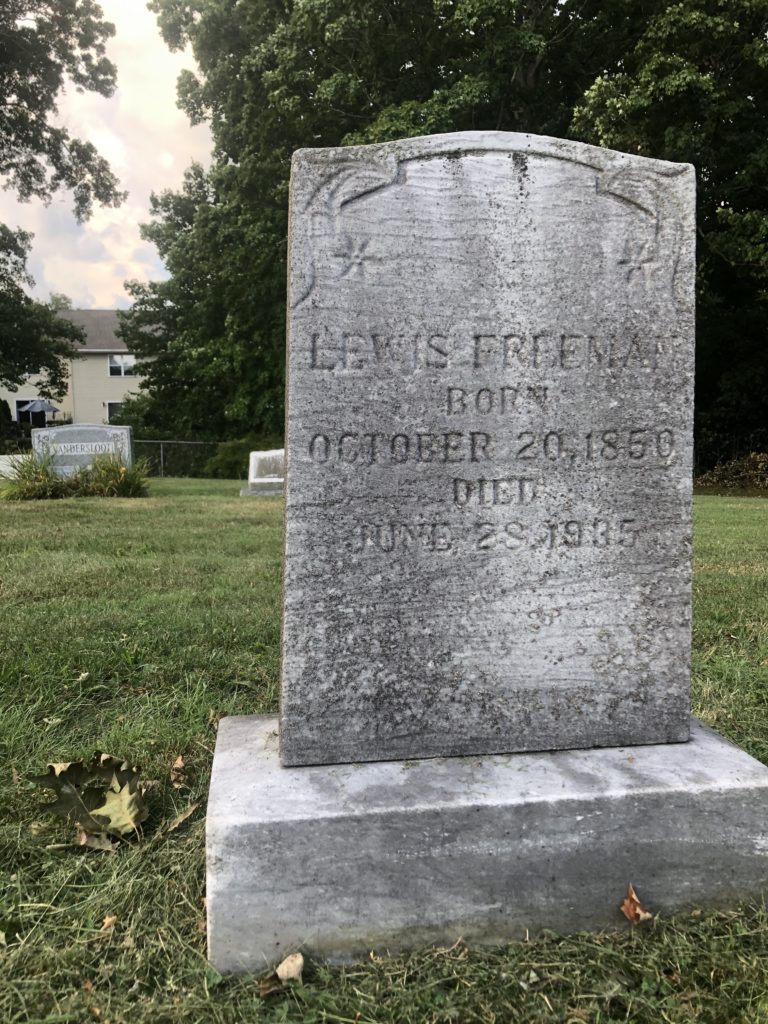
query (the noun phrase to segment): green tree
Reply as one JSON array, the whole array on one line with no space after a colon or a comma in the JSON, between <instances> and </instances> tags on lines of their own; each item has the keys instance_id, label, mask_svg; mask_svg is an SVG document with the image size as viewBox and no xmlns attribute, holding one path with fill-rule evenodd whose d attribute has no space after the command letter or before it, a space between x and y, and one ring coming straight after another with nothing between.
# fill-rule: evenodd
<instances>
[{"instance_id":1,"label":"green tree","mask_svg":"<svg viewBox=\"0 0 768 1024\"><path fill-rule=\"evenodd\" d=\"M174 197L157 199L147 234L167 256L172 279L160 285L134 286L131 342L142 355L167 354L152 372L143 413L154 409L153 395L162 395L166 415L173 406L173 374L197 364L178 393L202 416L214 398L210 429L225 438L259 427L273 430L280 419L289 164L295 148L374 142L418 134L473 129L513 130L572 137L652 156L695 163L699 173L700 286L698 392L700 438L755 434L764 414L766 362L763 333L768 236L764 194L766 145L766 0L428 0L297 0L285 5L266 0L152 0L163 33L171 48L191 43L200 71L181 74L179 100L193 122L210 121L215 143L213 166ZM218 375L203 373L204 365L216 366Z\"/></svg>"},{"instance_id":2,"label":"green tree","mask_svg":"<svg viewBox=\"0 0 768 1024\"><path fill-rule=\"evenodd\" d=\"M109 97L115 87L115 69L105 56L105 42L114 32L114 27L103 20L101 8L91 0L4 0L0 8L0 176L22 201L35 197L47 201L61 188L72 191L75 215L81 221L89 216L95 203L115 206L123 199L108 165L90 142L71 137L67 129L55 123L57 98L68 82L79 90L90 90ZM83 336L81 331L55 315L55 303L36 303L23 290L32 283L26 267L31 235L0 224L0 383L13 388L19 385L28 374L43 373L41 393L54 397L66 390L67 360L74 354L73 343Z\"/></svg>"},{"instance_id":3,"label":"green tree","mask_svg":"<svg viewBox=\"0 0 768 1024\"><path fill-rule=\"evenodd\" d=\"M30 235L21 231L13 231L0 223L0 383L12 390L21 385L29 375L42 374L38 387L39 394L52 399L63 395L67 388L68 362L76 352L75 343L84 338L82 330L69 322L58 317L55 303L40 303L32 300L24 291L22 285L32 283L26 269L26 261L30 243Z\"/></svg>"},{"instance_id":4,"label":"green tree","mask_svg":"<svg viewBox=\"0 0 768 1024\"><path fill-rule=\"evenodd\" d=\"M135 306L124 316L123 335L147 374L145 395L123 409L135 426L175 428L192 436L236 437L254 430L280 431L283 417L284 321L288 183L291 155L296 148L374 141L441 130L492 128L565 132L575 103L606 62L606 37L630 31L619 0L600 3L587 0L504 2L497 0L412 0L383 4L368 0L304 0L285 6L266 0L153 0L161 28L172 49L191 43L200 73L183 72L179 82L179 101L194 123L209 120L215 141L213 164L207 175L196 169L178 194L155 197L145 236L155 242L172 276L168 282L129 285Z\"/></svg>"}]
</instances>

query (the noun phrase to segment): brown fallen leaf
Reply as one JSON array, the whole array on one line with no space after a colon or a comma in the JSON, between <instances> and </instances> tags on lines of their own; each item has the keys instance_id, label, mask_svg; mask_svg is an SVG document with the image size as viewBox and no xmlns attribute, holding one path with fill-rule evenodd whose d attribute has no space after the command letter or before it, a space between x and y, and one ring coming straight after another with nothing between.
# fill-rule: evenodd
<instances>
[{"instance_id":1,"label":"brown fallen leaf","mask_svg":"<svg viewBox=\"0 0 768 1024\"><path fill-rule=\"evenodd\" d=\"M149 814L144 798L146 786L139 778L139 771L127 762L104 753L96 754L89 765L80 761L68 763L50 763L46 775L30 777L30 781L54 792L56 799L53 803L44 804L40 808L64 818L78 826L81 831L99 836L106 834L123 836L138 832L140 825Z\"/></svg>"},{"instance_id":2,"label":"brown fallen leaf","mask_svg":"<svg viewBox=\"0 0 768 1024\"><path fill-rule=\"evenodd\" d=\"M276 968L275 973L282 983L295 980L300 982L302 975L304 964L304 956L300 953L294 953L287 956Z\"/></svg>"},{"instance_id":3,"label":"brown fallen leaf","mask_svg":"<svg viewBox=\"0 0 768 1024\"><path fill-rule=\"evenodd\" d=\"M91 849L96 849L108 852L115 852L119 844L112 839L105 833L91 834L82 829L78 828L76 841L78 845Z\"/></svg>"},{"instance_id":4,"label":"brown fallen leaf","mask_svg":"<svg viewBox=\"0 0 768 1024\"><path fill-rule=\"evenodd\" d=\"M276 972L264 977L259 980L259 995L263 998L284 991L285 987L278 977Z\"/></svg>"},{"instance_id":5,"label":"brown fallen leaf","mask_svg":"<svg viewBox=\"0 0 768 1024\"><path fill-rule=\"evenodd\" d=\"M620 907L621 911L630 922L634 924L638 924L647 921L652 920L653 916L641 903L631 883L628 883L627 891L627 895Z\"/></svg>"},{"instance_id":6,"label":"brown fallen leaf","mask_svg":"<svg viewBox=\"0 0 768 1024\"><path fill-rule=\"evenodd\" d=\"M171 821L165 829L166 834L175 830L194 814L194 813L200 806L200 801L193 804Z\"/></svg>"},{"instance_id":7,"label":"brown fallen leaf","mask_svg":"<svg viewBox=\"0 0 768 1024\"><path fill-rule=\"evenodd\" d=\"M103 924L100 930L101 934L107 934L111 932L118 921L118 917L115 915L108 915L103 920Z\"/></svg>"},{"instance_id":8,"label":"brown fallen leaf","mask_svg":"<svg viewBox=\"0 0 768 1024\"><path fill-rule=\"evenodd\" d=\"M259 993L262 998L284 991L290 981L298 981L300 984L304 965L304 956L300 953L294 953L287 956L276 968L274 972L260 979L259 984Z\"/></svg>"},{"instance_id":9,"label":"brown fallen leaf","mask_svg":"<svg viewBox=\"0 0 768 1024\"><path fill-rule=\"evenodd\" d=\"M185 764L183 756L179 755L176 759L170 771L170 778L173 788L178 789L185 787L187 784L187 775L185 771Z\"/></svg>"}]
</instances>

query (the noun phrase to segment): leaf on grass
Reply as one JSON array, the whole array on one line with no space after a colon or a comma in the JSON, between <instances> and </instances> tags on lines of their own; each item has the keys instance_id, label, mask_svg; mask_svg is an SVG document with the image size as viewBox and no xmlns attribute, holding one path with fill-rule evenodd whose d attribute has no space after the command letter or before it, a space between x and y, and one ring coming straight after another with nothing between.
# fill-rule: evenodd
<instances>
[{"instance_id":1,"label":"leaf on grass","mask_svg":"<svg viewBox=\"0 0 768 1024\"><path fill-rule=\"evenodd\" d=\"M118 917L115 915L109 915L103 918L103 924L100 930L101 934L110 934L118 921Z\"/></svg>"},{"instance_id":2,"label":"leaf on grass","mask_svg":"<svg viewBox=\"0 0 768 1024\"><path fill-rule=\"evenodd\" d=\"M200 806L200 800L186 809L170 822L165 830L168 834L169 833L175 830L194 814L194 813Z\"/></svg>"},{"instance_id":3,"label":"leaf on grass","mask_svg":"<svg viewBox=\"0 0 768 1024\"><path fill-rule=\"evenodd\" d=\"M285 987L275 972L259 980L259 995L263 998L284 991Z\"/></svg>"},{"instance_id":4,"label":"leaf on grass","mask_svg":"<svg viewBox=\"0 0 768 1024\"><path fill-rule=\"evenodd\" d=\"M102 753L96 754L89 765L79 761L68 763L50 763L46 774L30 777L30 781L52 791L57 798L54 802L42 805L42 809L64 818L78 826L79 831L94 836L115 835L124 836L137 831L139 826L149 815L144 798L146 787L138 778L139 772L127 762ZM80 845L93 846L79 838Z\"/></svg>"},{"instance_id":5,"label":"leaf on grass","mask_svg":"<svg viewBox=\"0 0 768 1024\"><path fill-rule=\"evenodd\" d=\"M286 957L277 967L275 972L280 981L284 983L294 980L301 981L304 964L304 956L300 953L293 953Z\"/></svg>"},{"instance_id":6,"label":"leaf on grass","mask_svg":"<svg viewBox=\"0 0 768 1024\"><path fill-rule=\"evenodd\" d=\"M276 968L274 972L260 979L259 984L259 993L262 998L284 991L288 983L292 981L301 981L304 964L304 956L300 953L294 953L287 956Z\"/></svg>"},{"instance_id":7,"label":"leaf on grass","mask_svg":"<svg viewBox=\"0 0 768 1024\"><path fill-rule=\"evenodd\" d=\"M138 830L139 825L147 818L148 813L140 783L134 779L121 786L114 780L105 793L103 805L93 810L93 816L102 823L102 830L110 834L127 835Z\"/></svg>"},{"instance_id":8,"label":"leaf on grass","mask_svg":"<svg viewBox=\"0 0 768 1024\"><path fill-rule=\"evenodd\" d=\"M173 788L178 789L185 787L187 784L187 775L185 771L185 763L182 755L179 755L175 761L170 771L170 778Z\"/></svg>"},{"instance_id":9,"label":"leaf on grass","mask_svg":"<svg viewBox=\"0 0 768 1024\"><path fill-rule=\"evenodd\" d=\"M629 883L627 889L627 895L620 907L621 911L630 922L634 924L638 924L652 919L653 915L642 905L631 883Z\"/></svg>"},{"instance_id":10,"label":"leaf on grass","mask_svg":"<svg viewBox=\"0 0 768 1024\"><path fill-rule=\"evenodd\" d=\"M76 840L78 845L91 849L96 849L114 853L118 846L117 842L111 839L107 834L103 833L95 834L86 832L78 827Z\"/></svg>"}]
</instances>

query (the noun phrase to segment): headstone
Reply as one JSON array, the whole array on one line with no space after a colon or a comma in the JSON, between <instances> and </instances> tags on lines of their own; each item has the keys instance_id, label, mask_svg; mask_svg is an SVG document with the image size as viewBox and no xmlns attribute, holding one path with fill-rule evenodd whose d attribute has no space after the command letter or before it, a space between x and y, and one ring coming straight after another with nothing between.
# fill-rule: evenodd
<instances>
[{"instance_id":1,"label":"headstone","mask_svg":"<svg viewBox=\"0 0 768 1024\"><path fill-rule=\"evenodd\" d=\"M248 487L240 490L240 496L258 496L283 495L285 453L283 449L263 451L254 451L250 453L249 464Z\"/></svg>"},{"instance_id":2,"label":"headstone","mask_svg":"<svg viewBox=\"0 0 768 1024\"><path fill-rule=\"evenodd\" d=\"M424 138L358 149L300 151L293 162L288 350L286 544L280 752L286 765L679 741L689 737L691 486L694 313L694 176L691 168L554 140L488 134Z\"/></svg>"},{"instance_id":3,"label":"headstone","mask_svg":"<svg viewBox=\"0 0 768 1024\"><path fill-rule=\"evenodd\" d=\"M335 960L433 943L502 942L544 928L568 930L617 926L628 880L654 912L757 897L768 878L768 769L689 718L694 182L692 169L552 139L497 133L469 133L295 154L291 187L286 504L281 717L224 718L219 727L207 814L208 955L220 972L261 971L298 947Z\"/></svg>"},{"instance_id":4,"label":"headstone","mask_svg":"<svg viewBox=\"0 0 768 1024\"><path fill-rule=\"evenodd\" d=\"M74 424L42 429L32 429L32 450L39 455L50 455L55 472L61 476L71 476L78 470L91 466L96 456L120 456L126 466L132 466L132 432L130 427L92 424Z\"/></svg>"}]
</instances>

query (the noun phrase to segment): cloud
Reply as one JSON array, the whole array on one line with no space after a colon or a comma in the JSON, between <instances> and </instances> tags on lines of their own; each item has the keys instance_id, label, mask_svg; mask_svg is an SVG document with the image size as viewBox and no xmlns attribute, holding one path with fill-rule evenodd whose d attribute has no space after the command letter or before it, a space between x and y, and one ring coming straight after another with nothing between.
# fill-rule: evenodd
<instances>
[{"instance_id":1,"label":"cloud","mask_svg":"<svg viewBox=\"0 0 768 1024\"><path fill-rule=\"evenodd\" d=\"M36 280L34 295L45 300L51 292L65 292L79 308L124 308L130 303L122 284L127 279L151 280L167 276L154 248L139 237L139 225L149 220L149 192L180 187L184 170L194 159L207 165L212 144L207 126L190 127L185 115L176 107L175 81L182 67L195 67L191 54L170 54L161 38L153 15L140 3L117 0L100 0L106 20L115 23L116 34L108 45L108 55L118 68L118 89L112 98L68 90L59 103L59 120L76 136L91 141L108 160L130 197L117 209L98 208L86 225L78 225L73 215L71 195L57 194L47 208L37 200L21 205L11 192L0 192L0 221L34 232L30 268Z\"/></svg>"}]
</instances>

